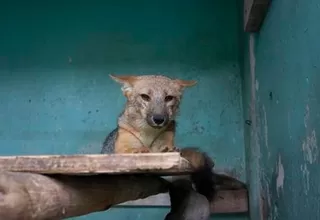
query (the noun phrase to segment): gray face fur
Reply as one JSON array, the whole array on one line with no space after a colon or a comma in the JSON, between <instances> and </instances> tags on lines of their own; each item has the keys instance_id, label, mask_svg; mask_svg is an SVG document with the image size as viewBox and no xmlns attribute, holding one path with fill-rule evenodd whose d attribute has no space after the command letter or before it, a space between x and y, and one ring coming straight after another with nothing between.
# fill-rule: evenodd
<instances>
[{"instance_id":1,"label":"gray face fur","mask_svg":"<svg viewBox=\"0 0 320 220\"><path fill-rule=\"evenodd\" d=\"M127 105L125 114L130 117L135 117L135 120L139 121L138 125L143 126L147 125L153 128L158 129L167 126L170 121L174 120L179 108L180 101L182 97L184 87L193 86L197 81L188 81L176 79L171 79L167 77L160 75L127 76L116 76L110 75L110 77L122 85L122 90L127 99Z\"/></svg>"}]
</instances>

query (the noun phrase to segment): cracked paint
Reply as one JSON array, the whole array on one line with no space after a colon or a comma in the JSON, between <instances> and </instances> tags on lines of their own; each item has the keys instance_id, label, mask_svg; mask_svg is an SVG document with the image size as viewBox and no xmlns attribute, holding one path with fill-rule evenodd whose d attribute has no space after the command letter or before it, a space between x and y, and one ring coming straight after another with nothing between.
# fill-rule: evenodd
<instances>
[{"instance_id":1,"label":"cracked paint","mask_svg":"<svg viewBox=\"0 0 320 220\"><path fill-rule=\"evenodd\" d=\"M268 159L270 159L271 154L269 150L268 135L268 127L267 116L264 104L262 107L264 122L264 137L265 145L267 149L268 153Z\"/></svg>"},{"instance_id":2,"label":"cracked paint","mask_svg":"<svg viewBox=\"0 0 320 220\"><path fill-rule=\"evenodd\" d=\"M256 78L255 85L256 91L260 90L259 89L259 82Z\"/></svg>"},{"instance_id":3,"label":"cracked paint","mask_svg":"<svg viewBox=\"0 0 320 220\"><path fill-rule=\"evenodd\" d=\"M287 118L288 124L288 132L289 138L291 141L293 137L291 131L291 116L289 111Z\"/></svg>"},{"instance_id":4,"label":"cracked paint","mask_svg":"<svg viewBox=\"0 0 320 220\"><path fill-rule=\"evenodd\" d=\"M279 198L279 191L282 190L283 190L284 180L285 175L284 172L284 168L281 160L281 156L279 154L278 164L278 168L277 173L276 186L278 196Z\"/></svg>"},{"instance_id":5,"label":"cracked paint","mask_svg":"<svg viewBox=\"0 0 320 220\"><path fill-rule=\"evenodd\" d=\"M256 79L255 72L256 68L255 45L255 37L252 33L249 36L249 49L248 53L249 57L250 87L250 103L248 103L250 107L251 126L250 127L250 152L247 154L251 155L248 162L249 170L249 176L250 176L248 184L251 186L249 192L249 198L250 196L249 205L249 215L253 218L259 218L261 215L261 209L257 209L257 207L262 207L260 195L261 186L260 177L260 160L261 156L260 147L259 137L256 131L258 130L257 123L257 119L258 119L256 111L256 105L257 101L256 96Z\"/></svg>"},{"instance_id":6,"label":"cracked paint","mask_svg":"<svg viewBox=\"0 0 320 220\"><path fill-rule=\"evenodd\" d=\"M304 155L304 160L311 164L315 162L317 159L319 153L317 145L316 131L313 129L310 135L306 137L305 141L304 139L302 144L302 148Z\"/></svg>"},{"instance_id":7,"label":"cracked paint","mask_svg":"<svg viewBox=\"0 0 320 220\"><path fill-rule=\"evenodd\" d=\"M273 209L273 218L271 219L277 219L279 217L278 208L276 204Z\"/></svg>"},{"instance_id":8,"label":"cracked paint","mask_svg":"<svg viewBox=\"0 0 320 220\"><path fill-rule=\"evenodd\" d=\"M304 125L307 131L307 133L306 137L302 142L302 148L304 156L304 160L308 162L309 164L313 164L317 160L319 153L317 145L317 141L316 132L314 128L310 133L309 125L310 111L309 105L306 105L304 116Z\"/></svg>"},{"instance_id":9,"label":"cracked paint","mask_svg":"<svg viewBox=\"0 0 320 220\"><path fill-rule=\"evenodd\" d=\"M309 105L307 105L305 110L304 121L304 125L306 129L308 127L308 123L310 115L310 112Z\"/></svg>"},{"instance_id":10,"label":"cracked paint","mask_svg":"<svg viewBox=\"0 0 320 220\"><path fill-rule=\"evenodd\" d=\"M310 173L306 164L304 164L300 166L300 170L302 171L303 177L303 189L305 194L307 195L310 188L309 177Z\"/></svg>"}]
</instances>

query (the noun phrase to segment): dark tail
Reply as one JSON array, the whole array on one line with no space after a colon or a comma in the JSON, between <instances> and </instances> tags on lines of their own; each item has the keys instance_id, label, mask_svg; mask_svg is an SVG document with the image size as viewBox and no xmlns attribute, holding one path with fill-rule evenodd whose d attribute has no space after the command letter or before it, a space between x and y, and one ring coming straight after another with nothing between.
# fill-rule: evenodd
<instances>
[{"instance_id":1,"label":"dark tail","mask_svg":"<svg viewBox=\"0 0 320 220\"><path fill-rule=\"evenodd\" d=\"M191 179L195 186L196 191L201 194L205 196L208 200L210 202L212 201L216 193L216 183L214 180L214 174L212 170L212 167L208 166L211 164L207 163L206 163L204 167L196 171L195 173L191 174Z\"/></svg>"},{"instance_id":2,"label":"dark tail","mask_svg":"<svg viewBox=\"0 0 320 220\"><path fill-rule=\"evenodd\" d=\"M215 175L213 171L214 163L211 159L206 153L202 152L195 148L183 148L185 149L181 149L181 156L188 160L195 169L195 172L190 175L191 180L193 183L197 192L205 196L208 200L210 202L212 201L216 193L216 180Z\"/></svg>"},{"instance_id":3,"label":"dark tail","mask_svg":"<svg viewBox=\"0 0 320 220\"><path fill-rule=\"evenodd\" d=\"M245 185L235 179L226 175L217 174L213 171L214 163L206 153L202 152L195 148L184 148L180 150L181 157L186 158L194 169L194 172L190 175L190 179L178 179L169 184L169 192L171 204L171 211L166 215L165 220L183 220L187 219L191 220L202 219L209 219L210 213L210 204L215 198L217 190L223 188L240 188Z\"/></svg>"},{"instance_id":4,"label":"dark tail","mask_svg":"<svg viewBox=\"0 0 320 220\"><path fill-rule=\"evenodd\" d=\"M246 189L246 185L240 181L233 177L223 174L219 174L215 173L213 169L214 167L214 163L209 156L205 153L200 151L196 148L184 148L180 150L181 156L188 160L195 170L195 172L191 174L191 180L195 186L197 192L203 195L207 198L210 203L215 196L218 190L227 190Z\"/></svg>"}]
</instances>

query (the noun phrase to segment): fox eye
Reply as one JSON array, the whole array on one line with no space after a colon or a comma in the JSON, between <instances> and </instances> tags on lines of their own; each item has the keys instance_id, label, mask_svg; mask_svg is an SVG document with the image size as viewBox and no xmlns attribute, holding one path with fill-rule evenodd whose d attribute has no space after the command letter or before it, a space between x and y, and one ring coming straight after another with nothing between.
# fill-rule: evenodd
<instances>
[{"instance_id":1,"label":"fox eye","mask_svg":"<svg viewBox=\"0 0 320 220\"><path fill-rule=\"evenodd\" d=\"M143 100L148 102L148 100L149 102L151 98L149 98L151 97L146 94L141 94L140 96Z\"/></svg>"},{"instance_id":2,"label":"fox eye","mask_svg":"<svg viewBox=\"0 0 320 220\"><path fill-rule=\"evenodd\" d=\"M169 102L173 100L174 98L175 97L168 95L170 96L166 96L165 98L165 102Z\"/></svg>"}]
</instances>

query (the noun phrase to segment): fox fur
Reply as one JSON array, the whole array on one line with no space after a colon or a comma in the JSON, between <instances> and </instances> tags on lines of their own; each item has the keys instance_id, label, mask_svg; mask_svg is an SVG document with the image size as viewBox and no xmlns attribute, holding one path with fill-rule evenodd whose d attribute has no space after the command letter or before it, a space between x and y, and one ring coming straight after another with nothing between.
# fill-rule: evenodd
<instances>
[{"instance_id":1,"label":"fox fur","mask_svg":"<svg viewBox=\"0 0 320 220\"><path fill-rule=\"evenodd\" d=\"M210 215L210 203L215 194L215 182L214 175L212 171L214 164L207 155L193 148L177 149L174 143L176 120L184 89L195 85L197 81L191 80L172 79L168 77L160 75L126 76L119 76L109 75L113 80L120 84L123 94L127 99L125 107L123 111L118 118L117 127L110 132L104 141L101 153L130 153L167 152L180 151L181 156L189 160L192 166L200 168L190 176L190 179L178 179L167 185L171 203L171 211L166 215L165 220L207 220Z\"/></svg>"}]
</instances>

